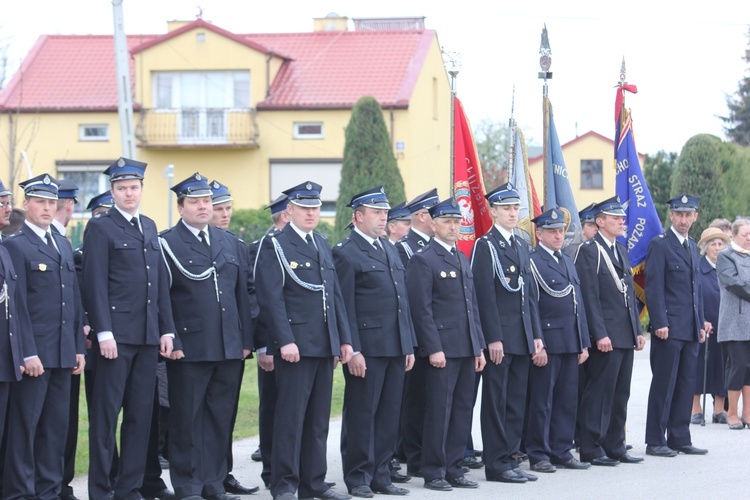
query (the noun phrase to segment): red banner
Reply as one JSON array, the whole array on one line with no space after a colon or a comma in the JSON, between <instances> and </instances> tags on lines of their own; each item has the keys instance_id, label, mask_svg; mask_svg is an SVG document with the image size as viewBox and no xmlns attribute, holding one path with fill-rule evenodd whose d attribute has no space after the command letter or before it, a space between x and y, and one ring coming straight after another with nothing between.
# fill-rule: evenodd
<instances>
[{"instance_id":1,"label":"red banner","mask_svg":"<svg viewBox=\"0 0 750 500\"><path fill-rule=\"evenodd\" d=\"M485 197L485 192L478 155L471 128L466 117L460 100L454 96L454 176L453 181L454 195L460 207L463 217L460 235L457 246L467 257L471 258L474 242L490 230L492 223Z\"/></svg>"}]
</instances>

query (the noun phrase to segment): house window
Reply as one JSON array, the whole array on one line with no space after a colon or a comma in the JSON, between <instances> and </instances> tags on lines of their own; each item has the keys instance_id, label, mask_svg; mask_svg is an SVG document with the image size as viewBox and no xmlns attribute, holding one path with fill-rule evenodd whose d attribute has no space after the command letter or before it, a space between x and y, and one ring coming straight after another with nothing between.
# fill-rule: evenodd
<instances>
[{"instance_id":1,"label":"house window","mask_svg":"<svg viewBox=\"0 0 750 500\"><path fill-rule=\"evenodd\" d=\"M177 137L181 143L221 143L227 141L232 114L245 113L250 110L250 73L246 71L189 71L187 72L154 72L153 77L153 101L157 112L176 114Z\"/></svg>"},{"instance_id":2,"label":"house window","mask_svg":"<svg viewBox=\"0 0 750 500\"><path fill-rule=\"evenodd\" d=\"M323 122L299 122L294 124L294 131L293 135L294 139L323 139L324 135Z\"/></svg>"},{"instance_id":3,"label":"house window","mask_svg":"<svg viewBox=\"0 0 750 500\"><path fill-rule=\"evenodd\" d=\"M102 173L112 161L103 162L92 164L88 162L85 164L75 164L69 163L57 165L58 179L69 179L78 186L77 198L78 203L74 205L74 218L86 218L90 217L90 213L86 208L93 197L110 189L109 177Z\"/></svg>"},{"instance_id":4,"label":"house window","mask_svg":"<svg viewBox=\"0 0 750 500\"><path fill-rule=\"evenodd\" d=\"M269 200L273 200L281 194L284 190L308 180L313 180L322 186L321 199L322 203L321 212L321 217L335 217L336 203L338 197L342 163L338 161L331 161L327 162L271 162L270 186L271 190Z\"/></svg>"},{"instance_id":5,"label":"house window","mask_svg":"<svg viewBox=\"0 0 750 500\"><path fill-rule=\"evenodd\" d=\"M603 189L603 179L602 172L603 160L581 160L581 189Z\"/></svg>"},{"instance_id":6,"label":"house window","mask_svg":"<svg viewBox=\"0 0 750 500\"><path fill-rule=\"evenodd\" d=\"M79 141L109 141L108 124L85 124L83 125L79 125Z\"/></svg>"}]
</instances>

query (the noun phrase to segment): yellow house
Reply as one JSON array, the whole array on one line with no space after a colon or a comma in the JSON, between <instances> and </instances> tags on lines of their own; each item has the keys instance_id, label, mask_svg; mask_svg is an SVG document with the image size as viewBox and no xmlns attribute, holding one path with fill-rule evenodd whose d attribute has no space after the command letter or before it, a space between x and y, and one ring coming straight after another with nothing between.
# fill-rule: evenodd
<instances>
[{"instance_id":1,"label":"yellow house","mask_svg":"<svg viewBox=\"0 0 750 500\"><path fill-rule=\"evenodd\" d=\"M561 146L576 206L580 210L592 203L602 201L615 195L615 182L614 141L592 130L566 143ZM540 204L544 204L544 167L543 154L529 159L529 170L538 194ZM643 161L646 156L639 154L639 158Z\"/></svg>"},{"instance_id":2,"label":"yellow house","mask_svg":"<svg viewBox=\"0 0 750 500\"><path fill-rule=\"evenodd\" d=\"M332 16L315 20L315 30L308 33L234 34L201 19L190 22L170 22L167 34L128 36L137 152L137 159L148 163L141 211L155 219L160 230L176 222L177 216L169 186L197 172L230 186L236 208L261 208L285 189L309 178L323 185L323 216L333 217L343 159L344 131L355 103L363 96L373 96L381 104L408 198L436 186L441 196L449 195L451 92L436 32L424 28L424 18L377 20L356 18L350 31L347 17ZM0 170L1 179L15 188L19 182L45 171L79 184L79 218L85 222L88 199L110 188L102 171L121 155L113 36L42 35L10 82L0 93L0 147L7 157Z\"/></svg>"}]
</instances>

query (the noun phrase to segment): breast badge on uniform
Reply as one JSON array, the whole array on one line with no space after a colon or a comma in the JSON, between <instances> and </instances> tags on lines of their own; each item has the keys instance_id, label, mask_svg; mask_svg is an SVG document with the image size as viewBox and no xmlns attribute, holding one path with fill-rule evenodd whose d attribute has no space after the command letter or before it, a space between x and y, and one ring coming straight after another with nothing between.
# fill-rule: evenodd
<instances>
[{"instance_id":1,"label":"breast badge on uniform","mask_svg":"<svg viewBox=\"0 0 750 500\"><path fill-rule=\"evenodd\" d=\"M455 271L450 271L450 274L451 278L456 278L457 275Z\"/></svg>"},{"instance_id":2,"label":"breast badge on uniform","mask_svg":"<svg viewBox=\"0 0 750 500\"><path fill-rule=\"evenodd\" d=\"M306 262L305 265L305 266L309 268L310 266L311 268L311 266L310 262Z\"/></svg>"},{"instance_id":3,"label":"breast badge on uniform","mask_svg":"<svg viewBox=\"0 0 750 500\"><path fill-rule=\"evenodd\" d=\"M509 269L509 272L515 272L516 270L515 266L511 265Z\"/></svg>"},{"instance_id":4,"label":"breast badge on uniform","mask_svg":"<svg viewBox=\"0 0 750 500\"><path fill-rule=\"evenodd\" d=\"M294 261L291 261L290 263L290 267L293 269L297 269L298 265L298 263Z\"/></svg>"},{"instance_id":5,"label":"breast badge on uniform","mask_svg":"<svg viewBox=\"0 0 750 500\"><path fill-rule=\"evenodd\" d=\"M441 271L440 273L440 277L442 278L446 278L447 276L447 275L445 271Z\"/></svg>"},{"instance_id":6,"label":"breast badge on uniform","mask_svg":"<svg viewBox=\"0 0 750 500\"><path fill-rule=\"evenodd\" d=\"M38 265L38 269L43 272L47 270L47 265L43 263L39 263Z\"/></svg>"}]
</instances>

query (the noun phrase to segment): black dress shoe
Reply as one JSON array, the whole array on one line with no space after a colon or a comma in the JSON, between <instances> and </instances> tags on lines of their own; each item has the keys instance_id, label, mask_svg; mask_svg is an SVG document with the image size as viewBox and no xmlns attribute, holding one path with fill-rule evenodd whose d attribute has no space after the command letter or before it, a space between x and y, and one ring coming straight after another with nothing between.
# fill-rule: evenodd
<instances>
[{"instance_id":1,"label":"black dress shoe","mask_svg":"<svg viewBox=\"0 0 750 500\"><path fill-rule=\"evenodd\" d=\"M448 483L445 479L437 478L429 481L425 481L425 488L436 491L452 491L452 487L450 483Z\"/></svg>"},{"instance_id":2,"label":"black dress shoe","mask_svg":"<svg viewBox=\"0 0 750 500\"><path fill-rule=\"evenodd\" d=\"M466 479L463 475L455 478L447 479L447 482L452 486L458 488L462 488L475 489L479 486L477 482Z\"/></svg>"},{"instance_id":3,"label":"black dress shoe","mask_svg":"<svg viewBox=\"0 0 750 500\"><path fill-rule=\"evenodd\" d=\"M208 500L241 500L239 496L230 495L226 493L221 493L219 494L213 495L209 495L205 497Z\"/></svg>"},{"instance_id":4,"label":"black dress shoe","mask_svg":"<svg viewBox=\"0 0 750 500\"><path fill-rule=\"evenodd\" d=\"M391 469L390 473L391 481L394 483L404 483L408 482L411 478L411 476L402 474L399 472Z\"/></svg>"},{"instance_id":5,"label":"black dress shoe","mask_svg":"<svg viewBox=\"0 0 750 500\"><path fill-rule=\"evenodd\" d=\"M682 453L690 455L704 455L708 453L708 450L695 447L691 445L687 445L689 446L677 447L676 446L675 450Z\"/></svg>"},{"instance_id":6,"label":"black dress shoe","mask_svg":"<svg viewBox=\"0 0 750 500\"><path fill-rule=\"evenodd\" d=\"M538 480L538 476L535 475L527 472L526 471L519 468L516 468L511 470L512 473L513 471L516 475L521 476L527 479L527 481L533 482Z\"/></svg>"},{"instance_id":7,"label":"black dress shoe","mask_svg":"<svg viewBox=\"0 0 750 500\"><path fill-rule=\"evenodd\" d=\"M394 486L393 483L382 488L373 490L375 493L379 494L397 496L404 496L408 494L410 490L403 488Z\"/></svg>"},{"instance_id":8,"label":"black dress shoe","mask_svg":"<svg viewBox=\"0 0 750 500\"><path fill-rule=\"evenodd\" d=\"M326 500L348 500L352 498L350 495L346 494L339 493L331 489L329 489L319 496L314 497Z\"/></svg>"},{"instance_id":9,"label":"black dress shoe","mask_svg":"<svg viewBox=\"0 0 750 500\"><path fill-rule=\"evenodd\" d=\"M262 461L262 457L261 452L259 446L251 455L251 459L256 462L260 462Z\"/></svg>"},{"instance_id":10,"label":"black dress shoe","mask_svg":"<svg viewBox=\"0 0 750 500\"><path fill-rule=\"evenodd\" d=\"M648 455L660 457L673 457L677 456L678 452L672 449L667 446L655 446L647 445L646 450L646 454Z\"/></svg>"},{"instance_id":11,"label":"black dress shoe","mask_svg":"<svg viewBox=\"0 0 750 500\"><path fill-rule=\"evenodd\" d=\"M274 497L274 500L296 500L297 498L293 493L289 492L286 492Z\"/></svg>"},{"instance_id":12,"label":"black dress shoe","mask_svg":"<svg viewBox=\"0 0 750 500\"><path fill-rule=\"evenodd\" d=\"M625 454L619 457L611 457L613 458L621 463L625 463L630 464L640 463L644 461L644 457L636 457L632 456L626 452Z\"/></svg>"},{"instance_id":13,"label":"black dress shoe","mask_svg":"<svg viewBox=\"0 0 750 500\"><path fill-rule=\"evenodd\" d=\"M628 444L628 445L625 446L626 451L629 451L633 449L633 446Z\"/></svg>"},{"instance_id":14,"label":"black dress shoe","mask_svg":"<svg viewBox=\"0 0 750 500\"><path fill-rule=\"evenodd\" d=\"M561 468L575 470L585 470L590 468L591 464L587 462L582 462L574 458L569 459L571 460L565 461L559 461L552 462L556 467Z\"/></svg>"},{"instance_id":15,"label":"black dress shoe","mask_svg":"<svg viewBox=\"0 0 750 500\"><path fill-rule=\"evenodd\" d=\"M394 458L389 462L389 466L390 470L394 470L397 471L401 470L401 465L400 461L396 458Z\"/></svg>"},{"instance_id":16,"label":"black dress shoe","mask_svg":"<svg viewBox=\"0 0 750 500\"><path fill-rule=\"evenodd\" d=\"M712 416L712 423L716 423L725 424L727 423L727 413L722 412L717 414L715 412Z\"/></svg>"},{"instance_id":17,"label":"black dress shoe","mask_svg":"<svg viewBox=\"0 0 750 500\"><path fill-rule=\"evenodd\" d=\"M256 486L248 488L242 485L233 475L229 474L222 483L227 493L238 495L249 495L259 491L260 487Z\"/></svg>"},{"instance_id":18,"label":"black dress shoe","mask_svg":"<svg viewBox=\"0 0 750 500\"><path fill-rule=\"evenodd\" d=\"M145 494L141 493L146 500L157 500L155 499L164 500L172 500L176 499L176 494L167 488L165 488L157 492L150 494Z\"/></svg>"},{"instance_id":19,"label":"black dress shoe","mask_svg":"<svg viewBox=\"0 0 750 500\"><path fill-rule=\"evenodd\" d=\"M459 462L459 466L464 467L471 469L478 469L483 467L484 465L481 460L478 459L474 456L465 456L464 459Z\"/></svg>"},{"instance_id":20,"label":"black dress shoe","mask_svg":"<svg viewBox=\"0 0 750 500\"><path fill-rule=\"evenodd\" d=\"M423 477L423 475L420 469L408 469L407 467L407 475L413 477Z\"/></svg>"},{"instance_id":21,"label":"black dress shoe","mask_svg":"<svg viewBox=\"0 0 750 500\"><path fill-rule=\"evenodd\" d=\"M531 465L530 467L532 471L542 473L552 473L556 472L556 467L548 460L543 460Z\"/></svg>"},{"instance_id":22,"label":"black dress shoe","mask_svg":"<svg viewBox=\"0 0 750 500\"><path fill-rule=\"evenodd\" d=\"M529 480L525 476L521 475L522 476L517 475L513 470L508 470L498 474L491 474L487 473L486 476L487 481L494 482L515 483L519 484L521 483L525 483Z\"/></svg>"},{"instance_id":23,"label":"black dress shoe","mask_svg":"<svg viewBox=\"0 0 750 500\"><path fill-rule=\"evenodd\" d=\"M519 463L524 462L522 461L527 461L529 458L527 454L523 452L519 452L516 454L516 458Z\"/></svg>"},{"instance_id":24,"label":"black dress shoe","mask_svg":"<svg viewBox=\"0 0 750 500\"><path fill-rule=\"evenodd\" d=\"M600 457L596 457L590 461L591 465L600 466L615 466L619 464L618 460L617 460L604 456Z\"/></svg>"},{"instance_id":25,"label":"black dress shoe","mask_svg":"<svg viewBox=\"0 0 750 500\"><path fill-rule=\"evenodd\" d=\"M703 421L703 415L700 413L694 413L696 414L692 414L690 422L692 423L690 424L701 424Z\"/></svg>"},{"instance_id":26,"label":"black dress shoe","mask_svg":"<svg viewBox=\"0 0 750 500\"><path fill-rule=\"evenodd\" d=\"M336 483L334 482L325 482L326 485L329 489L335 487L336 485Z\"/></svg>"},{"instance_id":27,"label":"black dress shoe","mask_svg":"<svg viewBox=\"0 0 750 500\"><path fill-rule=\"evenodd\" d=\"M360 498L373 498L374 494L372 490L368 485L363 484L355 487L351 489L349 493L353 496Z\"/></svg>"}]
</instances>

